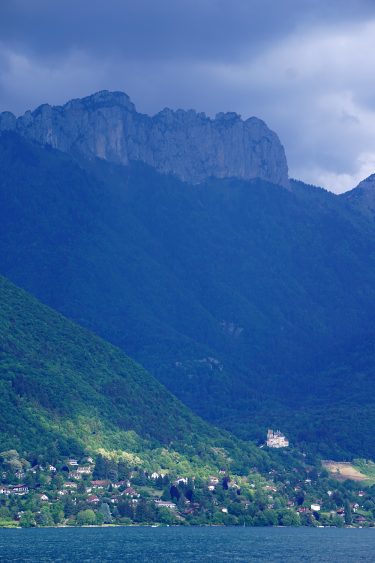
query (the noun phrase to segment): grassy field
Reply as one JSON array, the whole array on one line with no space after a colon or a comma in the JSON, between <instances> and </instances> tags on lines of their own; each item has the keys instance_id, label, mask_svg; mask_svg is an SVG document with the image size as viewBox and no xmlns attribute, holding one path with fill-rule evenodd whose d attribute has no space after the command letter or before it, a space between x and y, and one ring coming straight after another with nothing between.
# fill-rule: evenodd
<instances>
[{"instance_id":1,"label":"grassy field","mask_svg":"<svg viewBox=\"0 0 375 563\"><path fill-rule=\"evenodd\" d=\"M373 461L369 460L360 459L356 459L353 463L354 467L364 475L366 476L367 483L372 485L375 484L375 464Z\"/></svg>"},{"instance_id":2,"label":"grassy field","mask_svg":"<svg viewBox=\"0 0 375 563\"><path fill-rule=\"evenodd\" d=\"M338 480L343 481L347 479L368 484L375 484L375 463L371 461L360 459L355 459L352 463L348 462L324 461L323 466Z\"/></svg>"},{"instance_id":3,"label":"grassy field","mask_svg":"<svg viewBox=\"0 0 375 563\"><path fill-rule=\"evenodd\" d=\"M355 467L352 463L344 462L324 461L323 465L336 479L342 481L348 479L356 481L365 481L368 479L366 475L359 470L359 468Z\"/></svg>"}]
</instances>

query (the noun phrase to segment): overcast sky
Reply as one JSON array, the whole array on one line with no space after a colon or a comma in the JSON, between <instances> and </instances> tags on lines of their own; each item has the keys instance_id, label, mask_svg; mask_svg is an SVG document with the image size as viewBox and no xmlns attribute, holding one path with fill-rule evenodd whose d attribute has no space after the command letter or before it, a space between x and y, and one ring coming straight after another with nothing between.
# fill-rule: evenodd
<instances>
[{"instance_id":1,"label":"overcast sky","mask_svg":"<svg viewBox=\"0 0 375 563\"><path fill-rule=\"evenodd\" d=\"M56 104L103 89L122 90L129 94L139 111L153 114L167 106L173 108L193 108L211 115L221 111L236 111L245 118L254 115L263 119L277 132L286 150L291 176L340 192L352 187L375 170L375 0L0 0L0 109L20 114L45 102Z\"/></svg>"}]
</instances>

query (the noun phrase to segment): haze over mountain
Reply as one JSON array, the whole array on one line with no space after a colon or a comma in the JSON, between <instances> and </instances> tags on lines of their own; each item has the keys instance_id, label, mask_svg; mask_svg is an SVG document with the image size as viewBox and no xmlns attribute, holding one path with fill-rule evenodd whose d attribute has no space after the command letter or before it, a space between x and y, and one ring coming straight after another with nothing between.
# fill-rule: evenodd
<instances>
[{"instance_id":1,"label":"haze over mountain","mask_svg":"<svg viewBox=\"0 0 375 563\"><path fill-rule=\"evenodd\" d=\"M256 141L243 153L246 125L235 116L210 121L194 113L163 112L154 118L137 115L125 94L99 94L58 108L44 107L18 120L2 113L3 132L0 137L0 250L1 272L48 304L117 345L138 360L198 414L247 438L262 439L269 424L282 427L294 442L329 456L375 456L371 425L375 422L373 328L375 309L375 233L372 219L358 211L350 198L292 181L285 190L287 166L283 158L278 172L275 154L285 155L279 141L261 124L260 145L266 147L260 160ZM239 157L230 173L214 158L209 162L205 179L202 157L197 173L192 165L196 151L201 155L219 145L229 158L240 141ZM153 132L164 130L166 160L155 158ZM262 178L245 179L245 162L256 163L252 173ZM178 179L191 169L191 184ZM95 157L100 146L105 159ZM138 136L149 127L150 137ZM220 132L218 144L212 132ZM238 176L225 179L207 176ZM50 148L51 143L66 151Z\"/></svg>"}]
</instances>

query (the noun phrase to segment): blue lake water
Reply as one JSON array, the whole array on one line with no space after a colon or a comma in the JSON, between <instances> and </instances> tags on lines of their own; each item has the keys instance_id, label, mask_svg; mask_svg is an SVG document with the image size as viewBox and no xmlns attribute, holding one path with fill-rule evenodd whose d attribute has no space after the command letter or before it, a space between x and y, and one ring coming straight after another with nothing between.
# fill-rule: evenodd
<instances>
[{"instance_id":1,"label":"blue lake water","mask_svg":"<svg viewBox=\"0 0 375 563\"><path fill-rule=\"evenodd\" d=\"M214 563L229 562L328 562L335 563L356 562L375 562L375 529L295 528L267 528L193 527L189 528L175 527L152 528L148 527L124 527L118 528L5 529L0 529L0 562L107 562L157 562L163 563L210 562Z\"/></svg>"}]
</instances>

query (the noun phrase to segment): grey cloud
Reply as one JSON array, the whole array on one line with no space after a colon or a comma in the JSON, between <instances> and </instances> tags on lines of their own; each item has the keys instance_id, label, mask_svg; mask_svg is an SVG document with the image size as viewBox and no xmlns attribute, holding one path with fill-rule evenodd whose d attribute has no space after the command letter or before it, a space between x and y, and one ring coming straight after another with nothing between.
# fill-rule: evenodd
<instances>
[{"instance_id":1,"label":"grey cloud","mask_svg":"<svg viewBox=\"0 0 375 563\"><path fill-rule=\"evenodd\" d=\"M317 183L326 181L339 192L370 166L375 149L372 115L375 110L375 65L365 55L375 47L375 41L365 28L367 22L375 21L375 3L371 0L298 0L139 0L135 1L107 0L3 0L0 4L0 111L7 109L19 113L45 102L56 104L103 89L125 90L141 112L155 113L166 106L192 108L211 114L221 111L236 111L246 117L257 115L278 133L285 145L292 175ZM354 43L350 50L346 45L347 41Z\"/></svg>"},{"instance_id":2,"label":"grey cloud","mask_svg":"<svg viewBox=\"0 0 375 563\"><path fill-rule=\"evenodd\" d=\"M244 50L256 52L267 44L275 42L298 26L311 25L321 22L340 21L360 19L375 12L373 2L365 0L330 1L314 0L139 0L4 0L0 6L0 37L13 48L23 50L46 58L65 54L71 50L83 50L99 56L111 56L124 57L128 60L151 59L185 59L222 60L240 57Z\"/></svg>"}]
</instances>

